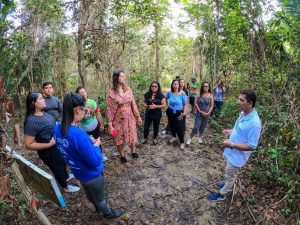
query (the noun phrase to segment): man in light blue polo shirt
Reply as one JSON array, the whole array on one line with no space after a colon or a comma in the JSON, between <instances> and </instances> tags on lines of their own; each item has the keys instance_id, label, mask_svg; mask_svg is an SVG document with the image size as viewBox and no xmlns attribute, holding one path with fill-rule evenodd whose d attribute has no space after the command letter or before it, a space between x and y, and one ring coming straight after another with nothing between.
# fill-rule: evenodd
<instances>
[{"instance_id":1,"label":"man in light blue polo shirt","mask_svg":"<svg viewBox=\"0 0 300 225\"><path fill-rule=\"evenodd\" d=\"M252 90L249 89L241 91L237 102L237 106L241 113L238 118L233 129L231 130L223 130L223 134L227 137L229 136L229 139L226 139L223 143L225 147L224 151L224 155L227 161L225 172L225 183L216 183L217 188L221 188L219 192L213 193L208 195L208 200L216 202L222 201L225 199L225 195L230 192L240 168L244 166L249 158L253 150L257 147L259 140L262 128L261 122L257 112L255 108L256 98L256 93Z\"/></svg>"}]
</instances>

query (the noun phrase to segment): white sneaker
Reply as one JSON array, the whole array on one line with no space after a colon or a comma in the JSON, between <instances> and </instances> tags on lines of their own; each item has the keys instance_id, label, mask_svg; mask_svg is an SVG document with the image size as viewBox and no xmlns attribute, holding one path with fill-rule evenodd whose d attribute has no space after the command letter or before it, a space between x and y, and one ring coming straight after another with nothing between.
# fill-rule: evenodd
<instances>
[{"instance_id":1,"label":"white sneaker","mask_svg":"<svg viewBox=\"0 0 300 225\"><path fill-rule=\"evenodd\" d=\"M70 171L69 176L66 181L68 182L69 181L75 178L73 174L73 172L72 174Z\"/></svg>"},{"instance_id":2,"label":"white sneaker","mask_svg":"<svg viewBox=\"0 0 300 225\"><path fill-rule=\"evenodd\" d=\"M180 149L183 150L184 150L185 146L185 144L183 143L180 144Z\"/></svg>"},{"instance_id":3,"label":"white sneaker","mask_svg":"<svg viewBox=\"0 0 300 225\"><path fill-rule=\"evenodd\" d=\"M162 133L162 135L165 135L166 134L166 130L163 130Z\"/></svg>"},{"instance_id":4,"label":"white sneaker","mask_svg":"<svg viewBox=\"0 0 300 225\"><path fill-rule=\"evenodd\" d=\"M192 140L190 139L188 139L186 143L188 145L190 145Z\"/></svg>"},{"instance_id":5,"label":"white sneaker","mask_svg":"<svg viewBox=\"0 0 300 225\"><path fill-rule=\"evenodd\" d=\"M77 186L72 185L68 185L67 188L64 189L65 192L67 192L71 193L79 191L81 189Z\"/></svg>"},{"instance_id":6,"label":"white sneaker","mask_svg":"<svg viewBox=\"0 0 300 225\"><path fill-rule=\"evenodd\" d=\"M103 154L102 157L103 155L103 162L107 161L108 159L108 157Z\"/></svg>"},{"instance_id":7,"label":"white sneaker","mask_svg":"<svg viewBox=\"0 0 300 225\"><path fill-rule=\"evenodd\" d=\"M177 140L176 139L175 137L172 137L169 142L170 143L172 143Z\"/></svg>"},{"instance_id":8,"label":"white sneaker","mask_svg":"<svg viewBox=\"0 0 300 225\"><path fill-rule=\"evenodd\" d=\"M200 144L204 142L203 141L201 137L199 137L199 142Z\"/></svg>"}]
</instances>

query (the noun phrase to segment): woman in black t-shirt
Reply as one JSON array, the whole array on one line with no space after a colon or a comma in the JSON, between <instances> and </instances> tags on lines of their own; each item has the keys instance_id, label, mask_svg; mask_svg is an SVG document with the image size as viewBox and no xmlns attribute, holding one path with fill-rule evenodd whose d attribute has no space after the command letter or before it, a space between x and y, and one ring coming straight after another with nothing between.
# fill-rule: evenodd
<instances>
[{"instance_id":1,"label":"woman in black t-shirt","mask_svg":"<svg viewBox=\"0 0 300 225\"><path fill-rule=\"evenodd\" d=\"M143 104L146 108L145 118L144 123L144 138L142 142L143 144L147 143L147 139L149 134L150 127L153 121L153 127L154 131L153 136L153 145L157 144L157 137L159 129L160 120L162 116L161 108L162 110L166 105L166 100L164 95L162 94L161 89L159 82L155 81L153 81L150 85L149 90L146 94L145 92Z\"/></svg>"},{"instance_id":2,"label":"woman in black t-shirt","mask_svg":"<svg viewBox=\"0 0 300 225\"><path fill-rule=\"evenodd\" d=\"M62 188L67 192L75 192L80 189L78 186L68 185L67 182L69 175L66 169L66 165L55 144L53 136L53 130L56 122L54 117L47 113L42 111L46 107L46 103L41 94L35 92L31 92L27 95L26 102L26 116L24 124L24 139L25 147L29 150L37 151L39 158L49 167L53 174L55 178Z\"/></svg>"}]
</instances>

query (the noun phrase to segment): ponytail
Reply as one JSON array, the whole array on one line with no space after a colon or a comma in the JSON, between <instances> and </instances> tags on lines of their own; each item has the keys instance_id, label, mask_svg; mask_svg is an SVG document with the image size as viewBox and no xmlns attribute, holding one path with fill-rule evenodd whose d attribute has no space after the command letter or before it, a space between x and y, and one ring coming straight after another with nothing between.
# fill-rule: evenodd
<instances>
[{"instance_id":1,"label":"ponytail","mask_svg":"<svg viewBox=\"0 0 300 225\"><path fill-rule=\"evenodd\" d=\"M78 107L79 106L85 106L85 101L83 97L78 94L70 92L67 92L64 97L63 106L63 113L61 125L61 134L65 136L67 135L69 128L74 120L74 108Z\"/></svg>"}]
</instances>

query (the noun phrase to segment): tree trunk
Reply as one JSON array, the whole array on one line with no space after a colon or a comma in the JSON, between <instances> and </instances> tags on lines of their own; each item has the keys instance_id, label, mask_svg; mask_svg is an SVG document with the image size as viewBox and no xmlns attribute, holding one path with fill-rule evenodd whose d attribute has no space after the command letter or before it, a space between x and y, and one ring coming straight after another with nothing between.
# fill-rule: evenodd
<instances>
[{"instance_id":1,"label":"tree trunk","mask_svg":"<svg viewBox=\"0 0 300 225\"><path fill-rule=\"evenodd\" d=\"M154 22L154 26L155 42L155 80L158 81L159 81L160 77L160 55L159 38L159 26L158 22Z\"/></svg>"},{"instance_id":2,"label":"tree trunk","mask_svg":"<svg viewBox=\"0 0 300 225\"><path fill-rule=\"evenodd\" d=\"M203 77L203 48L199 39L199 80L202 81Z\"/></svg>"},{"instance_id":3,"label":"tree trunk","mask_svg":"<svg viewBox=\"0 0 300 225\"><path fill-rule=\"evenodd\" d=\"M213 76L211 80L212 84L214 80L216 77L217 79L218 67L218 45L219 29L220 12L220 9L219 0L216 0L217 15L215 23L216 23L215 37L214 44L214 62Z\"/></svg>"},{"instance_id":4,"label":"tree trunk","mask_svg":"<svg viewBox=\"0 0 300 225\"><path fill-rule=\"evenodd\" d=\"M30 57L29 61L29 65L30 71L29 70L30 76L29 74L30 87L30 91L33 91L34 89L34 82L33 67L33 53L32 51Z\"/></svg>"},{"instance_id":5,"label":"tree trunk","mask_svg":"<svg viewBox=\"0 0 300 225\"><path fill-rule=\"evenodd\" d=\"M85 86L85 80L83 64L84 53L83 50L83 39L84 35L83 28L81 27L79 27L78 31L77 44L77 48L78 66L78 72L81 80L81 84L84 88Z\"/></svg>"}]
</instances>

